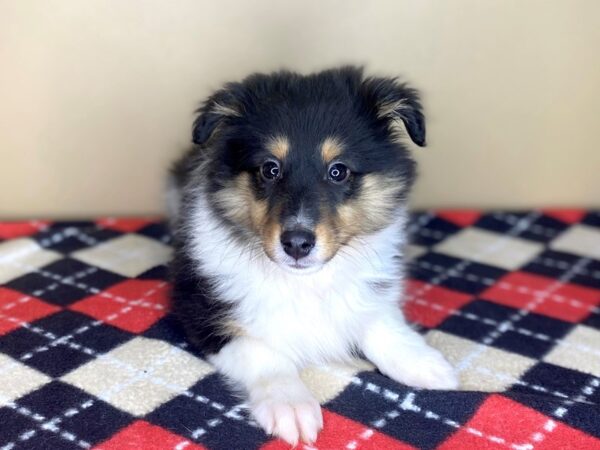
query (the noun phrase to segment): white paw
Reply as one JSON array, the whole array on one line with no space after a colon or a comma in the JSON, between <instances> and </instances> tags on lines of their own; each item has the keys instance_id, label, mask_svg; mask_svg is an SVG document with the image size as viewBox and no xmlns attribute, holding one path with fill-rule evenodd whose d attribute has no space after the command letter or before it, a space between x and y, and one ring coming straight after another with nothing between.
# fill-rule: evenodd
<instances>
[{"instance_id":1,"label":"white paw","mask_svg":"<svg viewBox=\"0 0 600 450\"><path fill-rule=\"evenodd\" d=\"M282 439L293 446L297 445L300 439L309 445L316 441L318 432L323 428L323 420L320 406L305 386L297 379L281 379L269 381L250 390L250 408L255 419L266 432Z\"/></svg>"},{"instance_id":2,"label":"white paw","mask_svg":"<svg viewBox=\"0 0 600 450\"><path fill-rule=\"evenodd\" d=\"M440 352L426 345L422 345L407 351L400 352L384 364L379 367L382 372L391 378L404 384L415 387L438 390L453 390L458 388L459 384L458 378L454 369L447 361Z\"/></svg>"}]
</instances>

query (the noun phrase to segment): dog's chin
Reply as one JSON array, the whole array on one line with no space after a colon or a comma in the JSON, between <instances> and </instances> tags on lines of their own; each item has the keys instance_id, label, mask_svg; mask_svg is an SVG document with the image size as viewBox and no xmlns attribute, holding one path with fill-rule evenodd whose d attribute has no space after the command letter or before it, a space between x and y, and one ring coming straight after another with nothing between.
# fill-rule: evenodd
<instances>
[{"instance_id":1,"label":"dog's chin","mask_svg":"<svg viewBox=\"0 0 600 450\"><path fill-rule=\"evenodd\" d=\"M283 270L289 273L296 275L309 275L318 272L322 269L324 264L322 263L302 264L299 262L289 263L283 262L278 264Z\"/></svg>"},{"instance_id":2,"label":"dog's chin","mask_svg":"<svg viewBox=\"0 0 600 450\"><path fill-rule=\"evenodd\" d=\"M285 272L295 275L309 275L320 271L326 263L315 258L311 258L296 260L284 254L276 254L274 257L265 252L269 259Z\"/></svg>"}]
</instances>

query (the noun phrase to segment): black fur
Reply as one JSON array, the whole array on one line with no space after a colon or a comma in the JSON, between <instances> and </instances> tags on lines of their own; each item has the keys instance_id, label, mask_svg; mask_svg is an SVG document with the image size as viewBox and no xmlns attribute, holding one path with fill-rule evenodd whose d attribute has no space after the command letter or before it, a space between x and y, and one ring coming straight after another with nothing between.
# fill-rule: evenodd
<instances>
[{"instance_id":1,"label":"black fur","mask_svg":"<svg viewBox=\"0 0 600 450\"><path fill-rule=\"evenodd\" d=\"M221 319L226 318L229 311L227 305L217 300L211 288L211 279L199 274L196 266L179 243L175 242L175 257L171 265L171 276L172 288L171 295L175 315L182 321L187 335L191 342L206 354L217 353L231 338L221 326Z\"/></svg>"},{"instance_id":2,"label":"black fur","mask_svg":"<svg viewBox=\"0 0 600 450\"><path fill-rule=\"evenodd\" d=\"M218 280L207 279L193 260L186 245L190 237L188 206L195 201L195 186L204 186L211 202L210 195L224 188L231 179L243 172L250 173L256 198L267 200L270 207L275 204L281 205L280 222L297 213L301 202L305 213L318 223L324 207L332 209L360 193L362 176L372 173L384 174L402 181L404 188L399 194L398 203L404 202L415 176L415 165L408 151L398 138L399 131L394 122L402 121L411 139L419 146L425 145L425 124L418 95L415 90L391 78L364 78L362 68L344 67L305 76L285 71L269 74L253 74L241 82L230 83L207 99L198 112L193 128L193 141L196 145L172 168L172 175L183 194L179 216L175 223L175 258L172 265L173 297L175 311L181 318L191 339L210 353L218 351L230 338L219 325L228 312L228 304L215 297L210 285ZM340 137L344 146L343 160L352 172L350 181L335 187L327 182L319 145L329 136ZM278 135L287 137L292 148L282 168L285 176L278 185L265 183L260 177L259 168L269 154L264 143ZM248 230L227 219L219 204L212 201L211 206L215 214L242 246L253 237Z\"/></svg>"}]
</instances>

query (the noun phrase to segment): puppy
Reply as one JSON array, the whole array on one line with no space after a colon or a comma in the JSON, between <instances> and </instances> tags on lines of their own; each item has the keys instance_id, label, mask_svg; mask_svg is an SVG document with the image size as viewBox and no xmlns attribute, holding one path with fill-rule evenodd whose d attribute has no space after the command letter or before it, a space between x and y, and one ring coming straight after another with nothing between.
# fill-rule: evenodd
<instances>
[{"instance_id":1,"label":"puppy","mask_svg":"<svg viewBox=\"0 0 600 450\"><path fill-rule=\"evenodd\" d=\"M391 78L364 77L362 68L346 67L305 76L285 71L269 74L254 74L239 82L227 84L205 101L193 126L194 147L173 166L169 182L170 217L174 231L175 257L172 265L173 305L189 337L228 380L245 395L254 418L264 430L294 445L300 440L312 444L323 425L320 407L298 375L304 366L344 360L361 353L389 377L407 385L433 389L456 389L458 379L445 359L408 326L399 306L403 291L403 250L407 217L406 200L415 177L415 164L401 140L401 122L413 143L425 146L425 122L417 91Z\"/></svg>"}]
</instances>

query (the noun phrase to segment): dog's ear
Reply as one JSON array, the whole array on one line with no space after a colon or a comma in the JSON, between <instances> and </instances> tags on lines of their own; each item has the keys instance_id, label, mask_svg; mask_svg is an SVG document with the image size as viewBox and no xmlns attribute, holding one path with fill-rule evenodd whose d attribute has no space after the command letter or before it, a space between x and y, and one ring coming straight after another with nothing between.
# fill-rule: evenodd
<instances>
[{"instance_id":1,"label":"dog's ear","mask_svg":"<svg viewBox=\"0 0 600 450\"><path fill-rule=\"evenodd\" d=\"M414 143L422 147L426 145L426 131L425 120L418 91L410 87L405 83L401 83L393 78L369 78L364 81L362 86L370 108L377 118L386 120L390 122L401 120L409 136Z\"/></svg>"},{"instance_id":2,"label":"dog's ear","mask_svg":"<svg viewBox=\"0 0 600 450\"><path fill-rule=\"evenodd\" d=\"M195 144L202 145L207 142L222 123L229 119L242 116L236 103L233 85L218 91L208 98L197 111L198 115L193 124L192 139Z\"/></svg>"}]
</instances>

